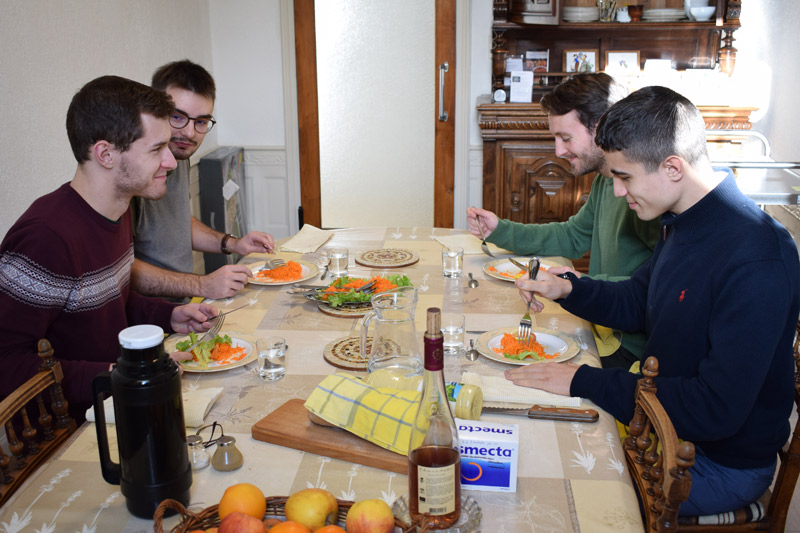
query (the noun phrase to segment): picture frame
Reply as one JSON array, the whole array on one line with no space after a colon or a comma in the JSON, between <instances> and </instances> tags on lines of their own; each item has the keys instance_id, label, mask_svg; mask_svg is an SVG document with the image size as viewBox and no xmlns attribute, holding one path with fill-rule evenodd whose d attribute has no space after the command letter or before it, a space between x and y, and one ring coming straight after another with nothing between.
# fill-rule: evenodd
<instances>
[{"instance_id":1,"label":"picture frame","mask_svg":"<svg viewBox=\"0 0 800 533\"><path fill-rule=\"evenodd\" d=\"M529 70L534 72L534 85L548 85L548 77L536 74L549 72L549 49L539 49L537 50L527 50L525 54L524 65L524 70Z\"/></svg>"},{"instance_id":2,"label":"picture frame","mask_svg":"<svg viewBox=\"0 0 800 533\"><path fill-rule=\"evenodd\" d=\"M597 49L582 49L574 50L564 50L563 55L563 71L568 73L591 72L598 72L598 57L599 53Z\"/></svg>"},{"instance_id":3,"label":"picture frame","mask_svg":"<svg viewBox=\"0 0 800 533\"><path fill-rule=\"evenodd\" d=\"M605 53L605 71L610 73L629 74L637 74L640 70L640 55L639 50L607 50Z\"/></svg>"}]
</instances>

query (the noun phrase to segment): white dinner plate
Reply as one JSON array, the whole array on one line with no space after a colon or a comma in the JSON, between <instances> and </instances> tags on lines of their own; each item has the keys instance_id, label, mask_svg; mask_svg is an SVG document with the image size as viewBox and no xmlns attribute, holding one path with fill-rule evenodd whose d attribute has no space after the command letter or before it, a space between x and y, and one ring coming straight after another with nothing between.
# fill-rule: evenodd
<instances>
[{"instance_id":1,"label":"white dinner plate","mask_svg":"<svg viewBox=\"0 0 800 533\"><path fill-rule=\"evenodd\" d=\"M476 342L476 348L481 355L495 361L515 365L525 365L542 362L561 362L569 360L580 353L580 347L577 341L571 336L559 331L535 327L530 328L536 336L536 340L544 347L547 354L557 354L556 358L539 361L533 360L517 360L509 359L493 350L501 347L500 341L505 333L517 334L519 327L507 327L489 331L479 336Z\"/></svg>"},{"instance_id":2,"label":"white dinner plate","mask_svg":"<svg viewBox=\"0 0 800 533\"><path fill-rule=\"evenodd\" d=\"M278 286L302 282L312 278L319 273L319 268L315 264L302 260L293 260L301 265L301 275L299 278L287 281L275 282L264 281L253 278L248 278L248 282L255 285ZM265 261L250 264L249 267L254 273L264 266Z\"/></svg>"},{"instance_id":3,"label":"white dinner plate","mask_svg":"<svg viewBox=\"0 0 800 533\"><path fill-rule=\"evenodd\" d=\"M496 279L513 282L524 273L507 258L494 260L488 263L484 264L483 269L485 274ZM522 257L514 257L514 259L523 264L528 264L529 258ZM546 270L550 269L552 265L541 262L539 266Z\"/></svg>"},{"instance_id":4,"label":"white dinner plate","mask_svg":"<svg viewBox=\"0 0 800 533\"><path fill-rule=\"evenodd\" d=\"M231 336L231 343L232 347L244 347L246 351L245 357L237 361L225 364L221 364L215 361L211 361L207 367L203 368L194 360L180 362L185 372L194 372L198 373L215 372L223 371L243 366L255 360L257 355L252 344L245 340ZM165 341L165 350L169 353L176 351L176 344L188 339L188 335L184 336L173 335Z\"/></svg>"}]
</instances>

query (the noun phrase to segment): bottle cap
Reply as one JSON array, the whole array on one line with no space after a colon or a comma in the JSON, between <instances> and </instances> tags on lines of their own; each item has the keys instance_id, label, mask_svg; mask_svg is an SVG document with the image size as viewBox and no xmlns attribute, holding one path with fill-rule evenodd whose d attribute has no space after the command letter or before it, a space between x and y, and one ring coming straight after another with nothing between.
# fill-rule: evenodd
<instances>
[{"instance_id":1,"label":"bottle cap","mask_svg":"<svg viewBox=\"0 0 800 533\"><path fill-rule=\"evenodd\" d=\"M119 333L118 337L121 347L128 349L145 349L154 347L163 342L164 338L164 333L161 327L154 325L139 325L125 328Z\"/></svg>"}]
</instances>

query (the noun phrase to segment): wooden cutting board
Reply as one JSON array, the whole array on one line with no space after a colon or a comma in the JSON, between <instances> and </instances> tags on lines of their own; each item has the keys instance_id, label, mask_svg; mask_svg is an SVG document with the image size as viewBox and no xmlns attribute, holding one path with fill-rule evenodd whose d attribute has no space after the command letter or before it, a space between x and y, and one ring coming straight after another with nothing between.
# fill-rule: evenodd
<instances>
[{"instance_id":1,"label":"wooden cutting board","mask_svg":"<svg viewBox=\"0 0 800 533\"><path fill-rule=\"evenodd\" d=\"M255 439L300 450L407 475L408 469L407 457L387 450L340 428L321 426L310 421L303 399L294 399L288 401L252 426L251 435Z\"/></svg>"}]
</instances>

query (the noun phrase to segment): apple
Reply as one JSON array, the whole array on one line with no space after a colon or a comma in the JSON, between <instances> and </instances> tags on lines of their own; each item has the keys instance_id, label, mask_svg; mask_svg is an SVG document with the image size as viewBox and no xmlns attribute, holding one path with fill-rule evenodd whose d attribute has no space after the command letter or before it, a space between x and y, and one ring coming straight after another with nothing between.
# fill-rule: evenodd
<instances>
[{"instance_id":1,"label":"apple","mask_svg":"<svg viewBox=\"0 0 800 533\"><path fill-rule=\"evenodd\" d=\"M391 509L387 503L380 499L370 499L356 502L349 510L346 516L346 529L348 533L390 533L394 530L395 519Z\"/></svg>"},{"instance_id":2,"label":"apple","mask_svg":"<svg viewBox=\"0 0 800 533\"><path fill-rule=\"evenodd\" d=\"M246 514L238 512L234 512L225 516L219 524L218 533L264 533L266 528L261 520Z\"/></svg>"},{"instance_id":3,"label":"apple","mask_svg":"<svg viewBox=\"0 0 800 533\"><path fill-rule=\"evenodd\" d=\"M334 495L324 489L310 488L293 493L287 500L285 506L285 514L288 520L294 521L302 524L314 531L326 525L336 522L338 511L338 503Z\"/></svg>"}]
</instances>

